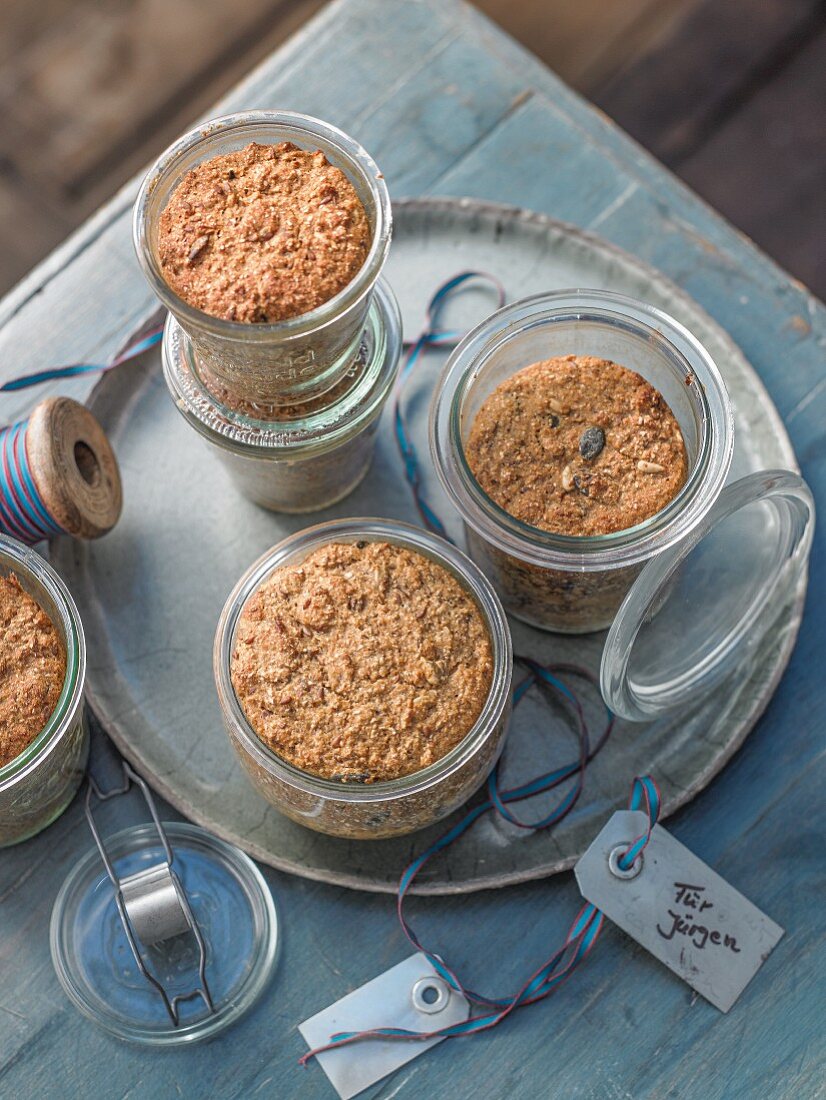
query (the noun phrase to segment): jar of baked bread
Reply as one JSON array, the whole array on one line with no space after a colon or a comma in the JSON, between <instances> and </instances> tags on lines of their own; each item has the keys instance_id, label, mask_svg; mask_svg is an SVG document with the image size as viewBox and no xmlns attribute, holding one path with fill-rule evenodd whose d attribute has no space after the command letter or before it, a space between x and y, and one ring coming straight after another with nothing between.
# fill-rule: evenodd
<instances>
[{"instance_id":1,"label":"jar of baked bread","mask_svg":"<svg viewBox=\"0 0 826 1100\"><path fill-rule=\"evenodd\" d=\"M239 400L273 406L304 402L329 390L345 374L357 352L374 287L386 259L391 237L391 206L385 181L374 161L358 143L329 123L296 112L259 110L239 113L205 122L170 146L150 169L139 192L134 211L134 239L138 258L151 287L191 340L194 351L218 382Z\"/></svg>"},{"instance_id":2,"label":"jar of baked bread","mask_svg":"<svg viewBox=\"0 0 826 1100\"><path fill-rule=\"evenodd\" d=\"M502 751L510 716L512 657L508 626L502 607L488 581L467 557L444 540L406 524L390 520L356 519L324 523L286 538L247 570L228 599L219 621L214 648L215 679L226 730L247 773L258 792L289 818L320 832L358 839L376 839L410 832L440 820L459 807L486 779Z\"/></svg>"},{"instance_id":3,"label":"jar of baked bread","mask_svg":"<svg viewBox=\"0 0 826 1100\"><path fill-rule=\"evenodd\" d=\"M654 307L605 291L565 291L529 298L504 307L467 334L448 360L433 398L430 429L432 454L442 485L464 521L469 554L493 583L509 614L542 629L573 634L607 628L646 562L682 540L704 519L722 490L733 455L733 419L727 392L715 363L699 341L680 324Z\"/></svg>"},{"instance_id":4,"label":"jar of baked bread","mask_svg":"<svg viewBox=\"0 0 826 1100\"><path fill-rule=\"evenodd\" d=\"M83 630L75 604L56 572L36 553L9 537L0 536L0 848L22 841L38 833L60 815L72 799L83 777L88 753L88 736L83 707L86 656Z\"/></svg>"}]
</instances>

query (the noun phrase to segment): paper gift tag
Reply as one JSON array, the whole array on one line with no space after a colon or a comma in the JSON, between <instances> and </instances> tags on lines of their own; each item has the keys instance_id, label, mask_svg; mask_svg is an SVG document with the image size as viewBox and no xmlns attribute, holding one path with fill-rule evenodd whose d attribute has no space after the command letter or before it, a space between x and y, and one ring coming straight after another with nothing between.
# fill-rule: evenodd
<instances>
[{"instance_id":1,"label":"paper gift tag","mask_svg":"<svg viewBox=\"0 0 826 1100\"><path fill-rule=\"evenodd\" d=\"M299 1025L300 1032L311 1049L324 1046L334 1033L365 1031L386 1027L407 1029L416 1032L431 1032L462 1022L470 1015L469 1002L439 976L424 954L417 953L354 991ZM347 1100L440 1042L441 1037L428 1040L412 1042L372 1039L321 1053L316 1057L342 1100Z\"/></svg>"},{"instance_id":2,"label":"paper gift tag","mask_svg":"<svg viewBox=\"0 0 826 1100\"><path fill-rule=\"evenodd\" d=\"M632 869L622 872L616 861L630 843L647 831L648 817L640 811L616 812L575 866L575 873L582 896L719 1009L727 1013L784 933L782 929L660 826L654 826L648 845Z\"/></svg>"}]
</instances>

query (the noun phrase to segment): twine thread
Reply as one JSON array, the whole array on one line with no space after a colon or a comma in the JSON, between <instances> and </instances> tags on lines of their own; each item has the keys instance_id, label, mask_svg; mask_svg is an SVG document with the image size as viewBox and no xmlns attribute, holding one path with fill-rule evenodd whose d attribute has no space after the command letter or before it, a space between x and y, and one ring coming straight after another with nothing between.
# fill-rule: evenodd
<instances>
[{"instance_id":1,"label":"twine thread","mask_svg":"<svg viewBox=\"0 0 826 1100\"><path fill-rule=\"evenodd\" d=\"M396 384L393 401L393 417L396 440L403 464L405 476L424 526L432 532L452 542L443 523L427 502L422 491L420 465L404 412L404 393L414 368L426 349L432 347L453 347L461 338L463 333L440 329L438 325L441 310L452 295L470 281L475 280L488 284L496 294L498 308L504 305L506 298L504 286L496 277L486 272L467 270L453 276L440 285L427 304L424 327L418 336L408 344Z\"/></svg>"}]
</instances>

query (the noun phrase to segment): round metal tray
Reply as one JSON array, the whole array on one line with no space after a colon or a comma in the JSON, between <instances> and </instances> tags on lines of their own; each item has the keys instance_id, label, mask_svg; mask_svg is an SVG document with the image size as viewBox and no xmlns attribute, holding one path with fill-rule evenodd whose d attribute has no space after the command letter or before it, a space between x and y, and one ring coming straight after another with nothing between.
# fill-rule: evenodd
<instances>
[{"instance_id":1,"label":"round metal tray","mask_svg":"<svg viewBox=\"0 0 826 1100\"><path fill-rule=\"evenodd\" d=\"M368 477L348 499L316 516L292 517L269 514L236 495L212 454L178 414L164 384L157 353L105 375L88 402L108 432L120 459L125 487L125 512L114 533L95 543L57 540L51 556L79 604L88 637L88 701L121 751L178 810L264 862L293 873L359 889L392 891L405 864L446 828L446 823L402 839L355 843L316 834L285 819L254 793L240 769L223 729L212 678L211 658L214 629L224 600L241 572L268 547L292 531L330 516L387 516L416 521L386 412L375 460ZM486 270L501 278L510 299L554 288L610 288L658 305L688 326L715 356L731 393L738 433L732 479L755 469L797 466L785 429L761 382L729 337L687 295L652 269L599 239L543 216L474 200L428 199L397 203L393 246L385 274L400 298L407 337L418 334L427 300L439 282L464 269ZM455 894L544 876L570 867L614 809L624 803L632 776L646 771L661 781L666 816L704 787L741 744L771 696L794 646L806 583L803 576L787 609L783 628L771 634L737 679L717 689L690 713L643 726L619 722L610 742L588 771L585 791L576 809L557 829L530 834L488 815L420 874L419 892ZM532 692L517 712L506 751L509 784L573 759L575 743L563 717ZM461 530L429 469L426 420L430 392L445 355L431 351L418 366L406 399L431 501L457 538ZM572 637L544 635L514 622L515 650L544 660L573 661L597 670L604 636ZM491 293L477 287L456 295L443 319L448 328L466 329L494 308Z\"/></svg>"}]
</instances>

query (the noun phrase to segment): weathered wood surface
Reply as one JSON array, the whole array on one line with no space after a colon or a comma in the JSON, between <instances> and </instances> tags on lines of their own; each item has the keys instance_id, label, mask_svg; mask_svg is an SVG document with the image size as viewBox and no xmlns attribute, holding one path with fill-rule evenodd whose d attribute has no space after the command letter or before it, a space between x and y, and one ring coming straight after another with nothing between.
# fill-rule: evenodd
<instances>
[{"instance_id":1,"label":"weathered wood surface","mask_svg":"<svg viewBox=\"0 0 826 1100\"><path fill-rule=\"evenodd\" d=\"M5 0L0 38L0 107L4 121L0 145L0 209L5 215L1 238L7 255L0 256L0 287L18 277L52 246L143 165L156 141L168 143L199 111L204 110L322 6L323 0L136 0L40 0ZM26 253L30 262L19 266Z\"/></svg>"},{"instance_id":2,"label":"weathered wood surface","mask_svg":"<svg viewBox=\"0 0 826 1100\"><path fill-rule=\"evenodd\" d=\"M384 167L394 196L422 192L472 195L523 204L596 230L665 271L728 328L758 370L788 425L803 471L821 502L826 488L824 310L817 302L521 49L456 0L412 0L389 9L384 0L342 0L243 82L222 107L287 106L325 116L363 140ZM813 1097L823 1094L823 766L824 538L816 535L808 610L789 670L764 718L723 774L671 823L674 833L787 929L787 935L732 1012L723 1017L620 935L611 930L575 979L546 1003L526 1010L487 1036L444 1043L365 1095L377 1097L634 1097ZM19 1097L331 1097L331 1090L317 1066L302 1072L297 1022L409 953L387 900L266 872L279 906L284 939L278 974L258 1007L226 1035L199 1049L152 1053L123 1046L94 1029L64 1000L49 960L47 920L64 874L91 843L76 803L41 837L0 855L0 1095ZM130 186L0 304L0 374L5 376L49 363L106 356L152 303L130 251ZM416 900L417 928L478 987L501 993L556 946L575 910L578 898L570 875L549 881L472 897ZM2 404L4 419L27 406L23 394ZM121 808L117 827L133 819Z\"/></svg>"},{"instance_id":3,"label":"weathered wood surface","mask_svg":"<svg viewBox=\"0 0 826 1100\"><path fill-rule=\"evenodd\" d=\"M818 292L826 289L826 146L823 141L823 106L826 101L826 6L818 0L702 0L645 54L634 57L611 77L590 89L591 98L702 196Z\"/></svg>"},{"instance_id":4,"label":"weathered wood surface","mask_svg":"<svg viewBox=\"0 0 826 1100\"><path fill-rule=\"evenodd\" d=\"M181 130L323 5L322 0L123 0L4 0L0 37L0 108L4 121L0 141L0 291L4 292ZM701 0L613 0L609 8L600 0L484 0L480 6L577 87L587 89L592 79L607 77L625 60L638 55L669 23Z\"/></svg>"}]
</instances>

